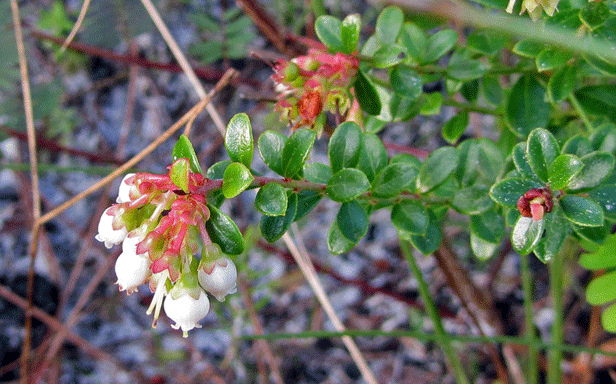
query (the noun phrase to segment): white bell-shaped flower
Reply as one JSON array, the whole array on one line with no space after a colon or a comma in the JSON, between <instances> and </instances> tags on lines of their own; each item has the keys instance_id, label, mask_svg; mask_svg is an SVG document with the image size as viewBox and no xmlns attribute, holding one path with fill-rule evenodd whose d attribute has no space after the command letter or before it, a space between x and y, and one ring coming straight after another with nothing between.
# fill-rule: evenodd
<instances>
[{"instance_id":1,"label":"white bell-shaped flower","mask_svg":"<svg viewBox=\"0 0 616 384\"><path fill-rule=\"evenodd\" d=\"M123 179L120 184L118 195L116 202L121 203L129 202L131 200L130 195L132 190L137 188L134 182L128 184L127 180L135 175L135 173L128 173Z\"/></svg>"},{"instance_id":2,"label":"white bell-shaped flower","mask_svg":"<svg viewBox=\"0 0 616 384\"><path fill-rule=\"evenodd\" d=\"M112 207L108 207L103 213L99 222L98 229L98 233L95 237L99 242L104 242L106 248L110 248L114 245L118 244L124 241L128 233L126 227L115 230L112 225L114 218L109 212Z\"/></svg>"},{"instance_id":3,"label":"white bell-shaped flower","mask_svg":"<svg viewBox=\"0 0 616 384\"><path fill-rule=\"evenodd\" d=\"M118 258L115 265L115 272L118 279L116 283L121 291L127 290L128 295L136 291L138 286L146 282L147 278L151 275L150 267L151 263L148 253L136 254L137 244L141 241L137 235L133 237L127 237L123 242L122 247L123 251Z\"/></svg>"},{"instance_id":4,"label":"white bell-shaped flower","mask_svg":"<svg viewBox=\"0 0 616 384\"><path fill-rule=\"evenodd\" d=\"M224 257L217 260L211 264L206 264L198 270L198 279L202 288L215 297L219 301L224 301L226 295L236 293L237 269L233 262L228 258Z\"/></svg>"},{"instance_id":5,"label":"white bell-shaped flower","mask_svg":"<svg viewBox=\"0 0 616 384\"><path fill-rule=\"evenodd\" d=\"M172 295L167 295L164 302L164 309L167 316L176 323L171 327L175 329L181 328L183 332L183 336L187 338L187 332L194 328L201 328L201 325L196 324L208 314L210 305L209 300L206 293L199 288L199 296L197 300L187 293L180 296L175 300Z\"/></svg>"}]
</instances>

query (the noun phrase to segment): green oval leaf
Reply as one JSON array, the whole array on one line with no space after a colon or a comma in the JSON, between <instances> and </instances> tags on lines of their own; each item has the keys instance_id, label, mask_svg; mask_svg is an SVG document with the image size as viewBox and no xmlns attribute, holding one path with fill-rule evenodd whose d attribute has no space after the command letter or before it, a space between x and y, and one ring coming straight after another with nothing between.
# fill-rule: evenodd
<instances>
[{"instance_id":1,"label":"green oval leaf","mask_svg":"<svg viewBox=\"0 0 616 384\"><path fill-rule=\"evenodd\" d=\"M297 211L298 198L296 193L291 192L288 196L288 203L285 214L280 216L262 216L260 223L260 228L262 236L269 242L272 243L278 240L288 229L293 222Z\"/></svg>"},{"instance_id":2,"label":"green oval leaf","mask_svg":"<svg viewBox=\"0 0 616 384\"><path fill-rule=\"evenodd\" d=\"M220 246L223 253L231 255L240 255L244 250L244 241L242 235L234 221L228 216L215 207L208 203L208 207L210 212L210 217L206 224L206 229L212 241Z\"/></svg>"},{"instance_id":3,"label":"green oval leaf","mask_svg":"<svg viewBox=\"0 0 616 384\"><path fill-rule=\"evenodd\" d=\"M532 251L538 243L542 236L544 220L536 221L531 218L520 216L517 221L513 229L511 237L511 242L514 250L522 255L526 255Z\"/></svg>"},{"instance_id":4,"label":"green oval leaf","mask_svg":"<svg viewBox=\"0 0 616 384\"><path fill-rule=\"evenodd\" d=\"M225 146L232 161L240 163L249 168L251 164L254 150L254 147L252 131L250 120L247 114L243 113L237 113L228 123L225 135Z\"/></svg>"},{"instance_id":5,"label":"green oval leaf","mask_svg":"<svg viewBox=\"0 0 616 384\"><path fill-rule=\"evenodd\" d=\"M304 190L299 192L298 196L297 211L295 215L294 221L298 221L308 214L316 206L323 196L321 193L314 191Z\"/></svg>"},{"instance_id":6,"label":"green oval leaf","mask_svg":"<svg viewBox=\"0 0 616 384\"><path fill-rule=\"evenodd\" d=\"M616 122L616 84L603 84L599 85L591 85L583 87L575 91L575 95L583 109L588 113L592 115L608 117L612 122Z\"/></svg>"},{"instance_id":7,"label":"green oval leaf","mask_svg":"<svg viewBox=\"0 0 616 384\"><path fill-rule=\"evenodd\" d=\"M586 292L586 298L589 304L594 305L602 305L616 299L616 291L614 288L616 285L616 270L593 279L588 286Z\"/></svg>"},{"instance_id":8,"label":"green oval leaf","mask_svg":"<svg viewBox=\"0 0 616 384\"><path fill-rule=\"evenodd\" d=\"M570 182L568 186L569 190L580 190L593 188L601 184L612 172L615 160L612 154L604 152L594 152L584 156L580 159L584 165L583 167Z\"/></svg>"},{"instance_id":9,"label":"green oval leaf","mask_svg":"<svg viewBox=\"0 0 616 384\"><path fill-rule=\"evenodd\" d=\"M328 154L331 166L331 170L334 174L343 168L351 168L357 165L361 153L362 143L362 133L360 127L354 122L344 122L337 127L330 139L328 147Z\"/></svg>"},{"instance_id":10,"label":"green oval leaf","mask_svg":"<svg viewBox=\"0 0 616 384\"><path fill-rule=\"evenodd\" d=\"M258 140L258 148L260 155L264 162L271 170L280 175L284 174L282 163L283 150L287 141L287 137L278 132L268 130L262 133Z\"/></svg>"},{"instance_id":11,"label":"green oval leaf","mask_svg":"<svg viewBox=\"0 0 616 384\"><path fill-rule=\"evenodd\" d=\"M402 28L400 36L400 40L406 50L408 56L412 59L415 64L423 61L423 55L425 51L427 38L422 29L412 22L405 22Z\"/></svg>"},{"instance_id":12,"label":"green oval leaf","mask_svg":"<svg viewBox=\"0 0 616 384\"><path fill-rule=\"evenodd\" d=\"M375 29L375 34L380 43L384 46L386 45L395 43L400 32L404 18L402 11L397 6L388 6L382 10L377 19Z\"/></svg>"},{"instance_id":13,"label":"green oval leaf","mask_svg":"<svg viewBox=\"0 0 616 384\"><path fill-rule=\"evenodd\" d=\"M564 154L556 157L549 169L548 181L552 190L559 190L565 188L577 173L582 169L583 165L582 161L577 156L569 154Z\"/></svg>"},{"instance_id":14,"label":"green oval leaf","mask_svg":"<svg viewBox=\"0 0 616 384\"><path fill-rule=\"evenodd\" d=\"M458 155L456 149L452 147L441 147L430 154L422 164L419 173L417 181L417 187L420 193L427 193L440 185L451 175L456 168L458 163Z\"/></svg>"},{"instance_id":15,"label":"green oval leaf","mask_svg":"<svg viewBox=\"0 0 616 384\"><path fill-rule=\"evenodd\" d=\"M559 149L557 141L550 132L542 128L537 128L530 133L527 140L526 149L526 153L529 165L534 172L542 181L547 182L548 180L548 170L552 163L559 153Z\"/></svg>"},{"instance_id":16,"label":"green oval leaf","mask_svg":"<svg viewBox=\"0 0 616 384\"><path fill-rule=\"evenodd\" d=\"M443 127L442 130L442 136L448 143L453 144L460 138L465 131L468 125L469 119L468 111L463 111L452 117Z\"/></svg>"},{"instance_id":17,"label":"green oval leaf","mask_svg":"<svg viewBox=\"0 0 616 384\"><path fill-rule=\"evenodd\" d=\"M315 22L315 31L318 38L326 47L332 51L337 51L341 52L345 51L345 45L342 40L342 22L338 19L329 15L320 15Z\"/></svg>"},{"instance_id":18,"label":"green oval leaf","mask_svg":"<svg viewBox=\"0 0 616 384\"><path fill-rule=\"evenodd\" d=\"M427 64L435 62L442 57L454 47L458 38L458 34L454 31L450 29L445 29L438 32L428 38L425 52L423 56L422 64Z\"/></svg>"},{"instance_id":19,"label":"green oval leaf","mask_svg":"<svg viewBox=\"0 0 616 384\"><path fill-rule=\"evenodd\" d=\"M534 76L527 74L518 79L516 83L513 87L508 97L505 114L506 120L513 132L520 136L526 136L534 129L538 127L545 127L549 121L550 106L545 100L545 89Z\"/></svg>"},{"instance_id":20,"label":"green oval leaf","mask_svg":"<svg viewBox=\"0 0 616 384\"><path fill-rule=\"evenodd\" d=\"M561 48L545 48L536 56L535 61L538 72L551 71L560 68L566 64L573 56L571 53L563 51Z\"/></svg>"},{"instance_id":21,"label":"green oval leaf","mask_svg":"<svg viewBox=\"0 0 616 384\"><path fill-rule=\"evenodd\" d=\"M482 77L487 72L488 66L482 62L478 60L472 59L465 60L459 61L448 66L447 71L447 75L452 78L457 80L464 81L468 81L478 79Z\"/></svg>"},{"instance_id":22,"label":"green oval leaf","mask_svg":"<svg viewBox=\"0 0 616 384\"><path fill-rule=\"evenodd\" d=\"M471 249L473 253L478 259L482 260L486 260L493 256L501 243L491 243L483 239L475 234L471 232L470 237L470 241Z\"/></svg>"},{"instance_id":23,"label":"green oval leaf","mask_svg":"<svg viewBox=\"0 0 616 384\"><path fill-rule=\"evenodd\" d=\"M605 218L611 221L616 221L616 184L610 184L608 185L603 185L588 192L588 197L599 204L603 210Z\"/></svg>"},{"instance_id":24,"label":"green oval leaf","mask_svg":"<svg viewBox=\"0 0 616 384\"><path fill-rule=\"evenodd\" d=\"M534 252L537 257L543 262L546 263L555 257L560 252L566 238L571 232L571 226L563 215L562 210L557 206L555 206L551 213L546 213L543 218L545 230L543 236L540 240L539 244L535 247Z\"/></svg>"},{"instance_id":25,"label":"green oval leaf","mask_svg":"<svg viewBox=\"0 0 616 384\"><path fill-rule=\"evenodd\" d=\"M470 217L470 229L472 233L489 243L500 243L505 233L505 225L503 216L494 209L491 209L480 215L474 215Z\"/></svg>"},{"instance_id":26,"label":"green oval leaf","mask_svg":"<svg viewBox=\"0 0 616 384\"><path fill-rule=\"evenodd\" d=\"M250 186L254 178L252 174L248 168L242 164L237 162L233 162L225 170L223 177L222 191L225 198L232 198L238 195Z\"/></svg>"},{"instance_id":27,"label":"green oval leaf","mask_svg":"<svg viewBox=\"0 0 616 384\"><path fill-rule=\"evenodd\" d=\"M287 195L285 189L280 185L276 183L268 183L259 189L255 199L255 206L262 214L270 216L280 216L285 214L288 203Z\"/></svg>"},{"instance_id":28,"label":"green oval leaf","mask_svg":"<svg viewBox=\"0 0 616 384\"><path fill-rule=\"evenodd\" d=\"M557 103L566 99L574 90L577 83L577 67L573 66L565 66L552 74L548 83L547 89L549 98L553 103Z\"/></svg>"},{"instance_id":29,"label":"green oval leaf","mask_svg":"<svg viewBox=\"0 0 616 384\"><path fill-rule=\"evenodd\" d=\"M332 169L328 166L324 164L318 163L310 163L305 165L303 171L305 179L312 182L316 183L325 184L329 181L332 176Z\"/></svg>"},{"instance_id":30,"label":"green oval leaf","mask_svg":"<svg viewBox=\"0 0 616 384\"><path fill-rule=\"evenodd\" d=\"M487 186L481 185L473 185L473 186L456 191L451 204L454 209L459 212L466 215L475 215L480 214L490 209L494 203L490 198L488 193L489 189Z\"/></svg>"},{"instance_id":31,"label":"green oval leaf","mask_svg":"<svg viewBox=\"0 0 616 384\"><path fill-rule=\"evenodd\" d=\"M503 180L492 186L489 193L491 198L497 203L504 206L512 208L516 208L518 199L531 189L544 187L542 184L532 180L516 178L511 178Z\"/></svg>"},{"instance_id":32,"label":"green oval leaf","mask_svg":"<svg viewBox=\"0 0 616 384\"><path fill-rule=\"evenodd\" d=\"M341 37L342 43L344 47L343 53L350 54L356 51L358 47L359 38L361 26L361 18L359 14L348 15L342 22L341 29Z\"/></svg>"},{"instance_id":33,"label":"green oval leaf","mask_svg":"<svg viewBox=\"0 0 616 384\"><path fill-rule=\"evenodd\" d=\"M422 92L423 82L420 75L409 67L400 65L393 69L390 74L390 83L395 93L413 100L417 99Z\"/></svg>"},{"instance_id":34,"label":"green oval leaf","mask_svg":"<svg viewBox=\"0 0 616 384\"><path fill-rule=\"evenodd\" d=\"M594 270L598 270L612 268L616 267L616 234L612 234L606 238L604 242L596 252L582 254L579 260L580 265L587 269Z\"/></svg>"},{"instance_id":35,"label":"green oval leaf","mask_svg":"<svg viewBox=\"0 0 616 384\"><path fill-rule=\"evenodd\" d=\"M416 248L422 253L426 255L432 253L438 249L442 240L442 232L440 224L437 219L433 211L429 211L429 216L430 220L425 233L426 234L420 235L411 234L408 239L412 244Z\"/></svg>"},{"instance_id":36,"label":"green oval leaf","mask_svg":"<svg viewBox=\"0 0 616 384\"><path fill-rule=\"evenodd\" d=\"M296 179L301 178L301 174L304 164L308 157L316 139L316 135L315 132L306 128L303 128L296 131L289 137L282 151L282 175L287 178L292 178Z\"/></svg>"},{"instance_id":37,"label":"green oval leaf","mask_svg":"<svg viewBox=\"0 0 616 384\"><path fill-rule=\"evenodd\" d=\"M355 244L365 236L368 230L369 224L368 216L365 209L356 201L350 201L342 204L337 215L337 224L343 236L354 244Z\"/></svg>"},{"instance_id":38,"label":"green oval leaf","mask_svg":"<svg viewBox=\"0 0 616 384\"><path fill-rule=\"evenodd\" d=\"M395 204L392 209L391 216L392 223L401 231L421 235L425 234L428 227L430 218L428 212L424 206L418 203L408 201Z\"/></svg>"},{"instance_id":39,"label":"green oval leaf","mask_svg":"<svg viewBox=\"0 0 616 384\"><path fill-rule=\"evenodd\" d=\"M403 47L396 44L390 44L392 45L387 45L380 48L375 52L372 58L371 63L375 68L388 68L393 66L403 61L405 56Z\"/></svg>"},{"instance_id":40,"label":"green oval leaf","mask_svg":"<svg viewBox=\"0 0 616 384\"><path fill-rule=\"evenodd\" d=\"M174 184L187 194L189 191L189 172L190 164L189 160L185 158L182 158L175 161L174 162L170 170L170 178Z\"/></svg>"},{"instance_id":41,"label":"green oval leaf","mask_svg":"<svg viewBox=\"0 0 616 384\"><path fill-rule=\"evenodd\" d=\"M362 149L357 167L359 169L364 172L368 179L372 181L381 169L384 168L387 164L388 159L386 150L382 142L376 134L365 132L362 135Z\"/></svg>"},{"instance_id":42,"label":"green oval leaf","mask_svg":"<svg viewBox=\"0 0 616 384\"><path fill-rule=\"evenodd\" d=\"M612 333L616 333L616 304L612 304L607 308L603 310L601 317L601 321L603 326L605 330Z\"/></svg>"},{"instance_id":43,"label":"green oval leaf","mask_svg":"<svg viewBox=\"0 0 616 384\"><path fill-rule=\"evenodd\" d=\"M332 254L336 255L341 254L347 252L354 247L355 244L344 237L341 231L338 226L337 221L334 221L331 226L328 235L327 242L328 248Z\"/></svg>"},{"instance_id":44,"label":"green oval leaf","mask_svg":"<svg viewBox=\"0 0 616 384\"><path fill-rule=\"evenodd\" d=\"M188 159L190 164L190 169L192 172L201 174L203 173L193 146L189 139L183 133L179 138L173 149L172 154L172 158L175 162L177 159L184 158Z\"/></svg>"},{"instance_id":45,"label":"green oval leaf","mask_svg":"<svg viewBox=\"0 0 616 384\"><path fill-rule=\"evenodd\" d=\"M558 201L566 218L572 222L582 226L598 226L602 225L604 220L603 211L597 203L585 197L570 195L565 195Z\"/></svg>"},{"instance_id":46,"label":"green oval leaf","mask_svg":"<svg viewBox=\"0 0 616 384\"><path fill-rule=\"evenodd\" d=\"M365 174L359 170L350 168L345 168L334 174L327 184L326 191L327 194L332 200L340 202L346 202L355 198L365 192L370 188L370 184Z\"/></svg>"},{"instance_id":47,"label":"green oval leaf","mask_svg":"<svg viewBox=\"0 0 616 384\"><path fill-rule=\"evenodd\" d=\"M375 178L372 184L372 191L374 196L384 198L393 197L412 186L414 186L418 171L419 168L407 163L395 163L387 166L380 171Z\"/></svg>"},{"instance_id":48,"label":"green oval leaf","mask_svg":"<svg viewBox=\"0 0 616 384\"><path fill-rule=\"evenodd\" d=\"M372 83L368 79L361 69L359 69L357 75L354 85L355 95L362 109L367 113L371 115L379 115L381 112L381 102L377 91Z\"/></svg>"}]
</instances>

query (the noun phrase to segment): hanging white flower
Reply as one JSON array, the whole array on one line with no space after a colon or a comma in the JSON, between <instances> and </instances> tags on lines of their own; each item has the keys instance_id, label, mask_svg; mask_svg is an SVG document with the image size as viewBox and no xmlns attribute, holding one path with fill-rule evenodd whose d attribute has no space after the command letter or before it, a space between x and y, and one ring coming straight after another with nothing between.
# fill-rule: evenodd
<instances>
[{"instance_id":1,"label":"hanging white flower","mask_svg":"<svg viewBox=\"0 0 616 384\"><path fill-rule=\"evenodd\" d=\"M95 237L99 242L104 242L106 248L110 248L114 245L118 244L124 241L128 233L126 227L124 226L116 230L113 226L114 215L110 213L110 209L115 208L113 206L106 209L101 216L98 227L98 233Z\"/></svg>"},{"instance_id":2,"label":"hanging white flower","mask_svg":"<svg viewBox=\"0 0 616 384\"><path fill-rule=\"evenodd\" d=\"M136 173L130 173L125 176L121 182L119 187L118 196L116 200L117 203L122 203L129 202L131 199L130 195L132 190L137 188L133 179L131 183L128 183L128 179L134 176Z\"/></svg>"},{"instance_id":3,"label":"hanging white flower","mask_svg":"<svg viewBox=\"0 0 616 384\"><path fill-rule=\"evenodd\" d=\"M176 323L171 327L175 329L181 328L183 332L183 336L187 338L187 332L194 328L201 328L201 325L197 324L197 322L204 318L208 314L210 305L209 300L206 293L199 288L199 295L198 299L194 299L190 294L186 293L174 299L173 295L169 295L165 298L164 305L164 309L167 316Z\"/></svg>"},{"instance_id":4,"label":"hanging white flower","mask_svg":"<svg viewBox=\"0 0 616 384\"><path fill-rule=\"evenodd\" d=\"M118 258L115 265L115 272L118 279L116 283L121 291L127 290L128 295L137 290L137 287L145 282L151 273L150 268L151 262L149 259L149 254L146 252L138 255L136 252L138 243L141 241L137 235L133 237L126 237L122 244L123 251Z\"/></svg>"},{"instance_id":5,"label":"hanging white flower","mask_svg":"<svg viewBox=\"0 0 616 384\"><path fill-rule=\"evenodd\" d=\"M198 270L198 279L201 287L214 296L219 301L224 301L226 295L236 293L237 269L233 262L228 258L224 257L217 260L211 264L206 264Z\"/></svg>"}]
</instances>

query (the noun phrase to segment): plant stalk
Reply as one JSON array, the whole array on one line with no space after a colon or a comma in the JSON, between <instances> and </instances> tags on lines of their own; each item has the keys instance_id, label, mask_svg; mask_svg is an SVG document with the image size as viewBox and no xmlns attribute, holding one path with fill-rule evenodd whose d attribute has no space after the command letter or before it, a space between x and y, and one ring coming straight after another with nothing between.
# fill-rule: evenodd
<instances>
[{"instance_id":1,"label":"plant stalk","mask_svg":"<svg viewBox=\"0 0 616 384\"><path fill-rule=\"evenodd\" d=\"M528 341L528 355L526 359L527 369L527 384L536 384L538 381L538 361L539 351L535 344L536 338L535 326L533 319L533 293L532 274L530 268L529 255L521 255L521 271L522 285L524 297L525 323L525 335Z\"/></svg>"},{"instance_id":2,"label":"plant stalk","mask_svg":"<svg viewBox=\"0 0 616 384\"><path fill-rule=\"evenodd\" d=\"M563 255L560 251L554 258L550 265L550 292L553 305L553 321L551 333L551 340L554 348L549 351L548 358L548 375L547 384L560 384L562 377L561 362L562 358L563 328L563 303L562 299L563 289Z\"/></svg>"}]
</instances>

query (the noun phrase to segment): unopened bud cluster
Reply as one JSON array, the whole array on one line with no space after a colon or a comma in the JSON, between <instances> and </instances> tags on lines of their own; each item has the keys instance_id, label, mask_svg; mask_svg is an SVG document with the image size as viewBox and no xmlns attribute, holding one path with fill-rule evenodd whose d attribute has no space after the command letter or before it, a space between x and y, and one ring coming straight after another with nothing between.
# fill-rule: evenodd
<instances>
[{"instance_id":1,"label":"unopened bud cluster","mask_svg":"<svg viewBox=\"0 0 616 384\"><path fill-rule=\"evenodd\" d=\"M355 57L339 53L333 54L316 50L310 50L306 56L300 56L288 61L279 60L274 67L275 73L272 77L277 84L276 89L281 93L275 109L281 113L281 119L290 121L294 129L303 126L310 126L320 131L325 120L324 111L344 115L351 107L353 100L351 88L359 66L359 60Z\"/></svg>"},{"instance_id":2,"label":"unopened bud cluster","mask_svg":"<svg viewBox=\"0 0 616 384\"><path fill-rule=\"evenodd\" d=\"M120 291L126 290L128 294L136 291L138 286L148 283L154 295L147 314L154 312L153 326L155 327L162 307L169 318L173 320L175 329L181 328L186 338L189 329L200 328L198 322L207 315L210 305L207 293L211 294L220 301L224 301L226 295L235 292L237 273L234 263L223 253L218 245L212 243L206 229L206 223L210 215L204 196L196 191L208 181L201 174L188 171L188 161L180 158L169 167L169 173L165 175L142 173L126 175L121 183L116 204L106 209L100 220L96 239L104 243L107 248L122 243L122 252L114 265Z\"/></svg>"}]
</instances>

